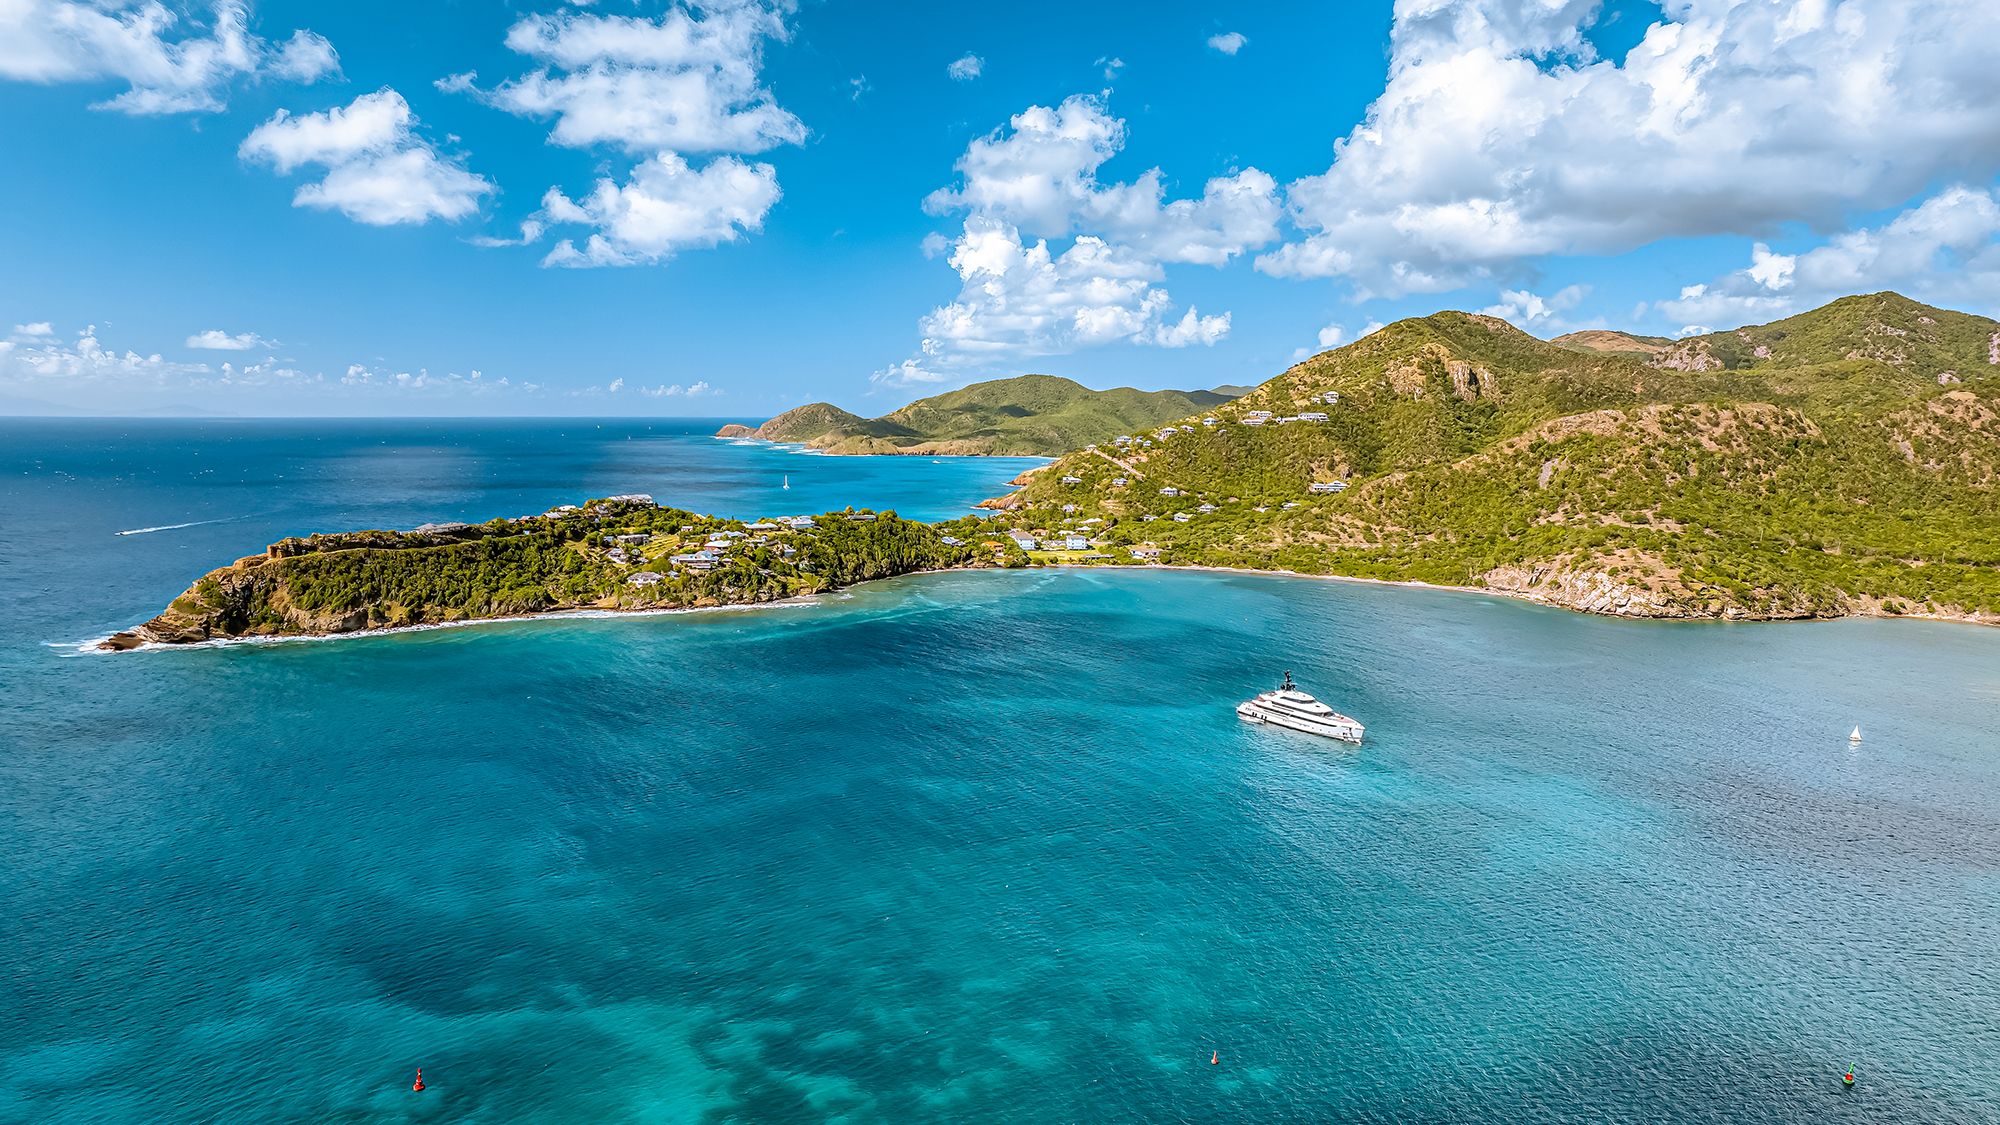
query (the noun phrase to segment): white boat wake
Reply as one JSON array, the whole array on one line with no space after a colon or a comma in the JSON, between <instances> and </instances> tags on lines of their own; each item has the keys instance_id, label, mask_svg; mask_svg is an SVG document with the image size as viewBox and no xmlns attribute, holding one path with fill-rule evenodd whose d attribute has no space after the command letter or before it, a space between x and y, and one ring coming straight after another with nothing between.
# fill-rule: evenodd
<instances>
[{"instance_id":1,"label":"white boat wake","mask_svg":"<svg viewBox=\"0 0 2000 1125\"><path fill-rule=\"evenodd\" d=\"M123 530L114 533L118 536L126 536L139 535L233 521L245 518L242 515L222 518Z\"/></svg>"}]
</instances>

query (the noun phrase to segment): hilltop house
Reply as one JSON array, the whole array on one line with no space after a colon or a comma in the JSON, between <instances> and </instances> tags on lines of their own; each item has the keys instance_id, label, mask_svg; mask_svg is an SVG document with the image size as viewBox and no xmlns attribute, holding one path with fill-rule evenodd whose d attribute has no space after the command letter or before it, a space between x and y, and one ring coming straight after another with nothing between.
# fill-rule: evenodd
<instances>
[{"instance_id":1,"label":"hilltop house","mask_svg":"<svg viewBox=\"0 0 2000 1125\"><path fill-rule=\"evenodd\" d=\"M648 571L640 571L631 575L628 580L629 584L638 587L645 587L657 585L662 581L662 575L656 572Z\"/></svg>"},{"instance_id":2,"label":"hilltop house","mask_svg":"<svg viewBox=\"0 0 2000 1125\"><path fill-rule=\"evenodd\" d=\"M1329 494L1342 492L1348 487L1346 481L1333 481L1331 482L1313 482L1309 484L1309 491L1313 493Z\"/></svg>"},{"instance_id":3,"label":"hilltop house","mask_svg":"<svg viewBox=\"0 0 2000 1125\"><path fill-rule=\"evenodd\" d=\"M1160 557L1161 551L1156 547L1148 545L1144 546L1134 546L1129 549L1129 553L1133 558L1145 561L1155 561Z\"/></svg>"},{"instance_id":4,"label":"hilltop house","mask_svg":"<svg viewBox=\"0 0 2000 1125\"><path fill-rule=\"evenodd\" d=\"M816 523L811 517L805 516L798 516L786 521L790 527L796 530L810 529L816 527Z\"/></svg>"}]
</instances>

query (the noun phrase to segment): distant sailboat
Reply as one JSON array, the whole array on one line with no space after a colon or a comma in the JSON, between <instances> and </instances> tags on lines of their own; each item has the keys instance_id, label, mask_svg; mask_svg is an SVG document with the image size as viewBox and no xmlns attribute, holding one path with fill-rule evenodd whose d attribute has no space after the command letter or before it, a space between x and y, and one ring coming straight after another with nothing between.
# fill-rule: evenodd
<instances>
[{"instance_id":1,"label":"distant sailboat","mask_svg":"<svg viewBox=\"0 0 2000 1125\"><path fill-rule=\"evenodd\" d=\"M782 486L782 490L789 490L790 486L788 473L784 478Z\"/></svg>"},{"instance_id":2,"label":"distant sailboat","mask_svg":"<svg viewBox=\"0 0 2000 1125\"><path fill-rule=\"evenodd\" d=\"M1851 743L1858 743L1862 741L1862 735L1861 730L1858 725L1853 729L1849 739Z\"/></svg>"}]
</instances>

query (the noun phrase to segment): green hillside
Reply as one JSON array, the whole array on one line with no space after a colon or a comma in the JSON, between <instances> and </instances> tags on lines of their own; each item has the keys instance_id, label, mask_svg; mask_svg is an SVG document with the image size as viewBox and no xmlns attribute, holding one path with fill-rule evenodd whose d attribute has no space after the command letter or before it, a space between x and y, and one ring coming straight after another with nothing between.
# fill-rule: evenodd
<instances>
[{"instance_id":1,"label":"green hillside","mask_svg":"<svg viewBox=\"0 0 2000 1125\"><path fill-rule=\"evenodd\" d=\"M810 404L779 415L749 434L764 440L800 442L833 453L980 454L1053 456L1229 401L1229 396L1207 391L1140 391L1129 388L1096 391L1068 379L1046 375L1027 375L981 383L917 401L879 418L866 419L825 403ZM730 437L746 431L736 427L724 431Z\"/></svg>"},{"instance_id":2,"label":"green hillside","mask_svg":"<svg viewBox=\"0 0 2000 1125\"><path fill-rule=\"evenodd\" d=\"M1644 358L1657 354L1675 342L1669 337L1645 336L1610 330L1582 330L1558 336L1549 341L1555 345L1581 351L1617 354Z\"/></svg>"},{"instance_id":3,"label":"green hillside","mask_svg":"<svg viewBox=\"0 0 2000 1125\"><path fill-rule=\"evenodd\" d=\"M2000 614L2000 323L1882 294L1848 299L1785 321L1684 341L1650 358L1578 350L1539 340L1491 317L1451 312L1405 321L1293 367L1242 398L1121 447L1110 443L1063 458L1006 500L1010 525L1084 530L1116 558L1132 545L1156 544L1163 560L1502 588L1575 608L1647 616L1822 616L1856 612ZM1347 484L1340 493L1309 492L1311 482Z\"/></svg>"}]
</instances>

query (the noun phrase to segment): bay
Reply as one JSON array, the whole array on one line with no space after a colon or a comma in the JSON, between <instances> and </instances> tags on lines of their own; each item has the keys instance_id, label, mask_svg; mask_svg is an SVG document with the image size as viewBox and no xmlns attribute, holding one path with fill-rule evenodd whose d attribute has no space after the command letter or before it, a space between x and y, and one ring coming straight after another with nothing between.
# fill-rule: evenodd
<instances>
[{"instance_id":1,"label":"bay","mask_svg":"<svg viewBox=\"0 0 2000 1125\"><path fill-rule=\"evenodd\" d=\"M0 1122L1084 1121L1988 1122L2000 1107L2000 632L1904 620L1752 625L1619 622L1473 595L1272 577L1129 570L921 575L794 606L661 617L524 622L331 641L81 656L74 642L144 619L200 572L286 533L509 515L616 491L743 517L864 504L930 517L959 513L1032 462L820 457L716 441L677 423L0 423L0 981ZM1231 707L1285 671L1370 727L1358 750L1240 724Z\"/></svg>"}]
</instances>

